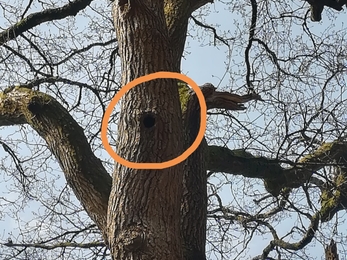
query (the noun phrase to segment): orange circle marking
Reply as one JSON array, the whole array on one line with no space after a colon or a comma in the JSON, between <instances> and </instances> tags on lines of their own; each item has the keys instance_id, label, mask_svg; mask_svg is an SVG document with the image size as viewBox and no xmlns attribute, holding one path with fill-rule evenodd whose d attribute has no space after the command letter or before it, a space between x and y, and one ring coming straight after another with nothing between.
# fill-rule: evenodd
<instances>
[{"instance_id":1,"label":"orange circle marking","mask_svg":"<svg viewBox=\"0 0 347 260\"><path fill-rule=\"evenodd\" d=\"M165 71L145 75L130 82L118 91L107 108L105 112L102 122L101 132L101 136L102 142L107 152L119 163L130 168L139 169L163 169L171 167L183 161L189 157L199 146L203 139L206 128L207 114L207 109L205 99L202 92L197 84L191 79L183 74ZM171 160L159 163L137 163L128 161L116 154L110 145L107 138L107 132L108 122L113 109L118 102L125 93L137 85L141 83L148 81L159 78L176 78L181 80L185 82L192 87L196 94L198 98L200 106L200 112L201 120L199 131L197 136L192 145L185 151L182 154Z\"/></svg>"}]
</instances>

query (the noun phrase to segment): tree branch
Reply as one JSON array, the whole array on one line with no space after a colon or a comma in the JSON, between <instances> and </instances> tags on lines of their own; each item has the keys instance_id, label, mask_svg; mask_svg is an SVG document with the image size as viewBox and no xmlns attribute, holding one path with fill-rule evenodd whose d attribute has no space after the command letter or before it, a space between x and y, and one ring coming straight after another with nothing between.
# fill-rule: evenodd
<instances>
[{"instance_id":1,"label":"tree branch","mask_svg":"<svg viewBox=\"0 0 347 260\"><path fill-rule=\"evenodd\" d=\"M313 174L327 165L347 167L347 142L337 140L330 143L324 143L314 152L301 158L298 162L282 161L261 157L256 157L242 149L236 150L230 150L226 147L212 146L208 147L206 153L207 170L214 172L224 172L251 178L260 178L264 180L267 191L274 196L278 196L283 188L297 188L311 180ZM219 92L211 83L207 83L200 87L206 100L207 108L211 109L215 108L231 110L242 110L247 109L243 104L251 100L262 100L259 94L253 93L242 96L227 92ZM184 113L187 108L187 101L191 95L196 95L192 93L187 85L183 83L178 83L182 110ZM281 163L293 164L291 168L282 168ZM313 179L314 184L318 184L317 179Z\"/></svg>"},{"instance_id":2,"label":"tree branch","mask_svg":"<svg viewBox=\"0 0 347 260\"><path fill-rule=\"evenodd\" d=\"M199 8L203 6L208 3L212 3L215 1L211 0L190 0L189 3L190 1L191 11L190 10L191 14L193 12Z\"/></svg>"},{"instance_id":3,"label":"tree branch","mask_svg":"<svg viewBox=\"0 0 347 260\"><path fill-rule=\"evenodd\" d=\"M214 172L223 172L232 174L237 175L241 175L245 177L254 178L278 178L276 176L283 176L283 168L279 165L278 161L265 158L266 157L255 157L249 153L241 149L235 150L231 150L225 147L210 145L208 148L206 156L207 156L207 169Z\"/></svg>"},{"instance_id":4,"label":"tree branch","mask_svg":"<svg viewBox=\"0 0 347 260\"><path fill-rule=\"evenodd\" d=\"M16 248L20 247L31 248L38 248L42 249L51 250L58 248L89 248L104 247L106 246L104 242L95 242L85 243L65 242L60 242L62 243L51 244L53 245L48 245L40 243L32 243L28 244L22 243L18 244L12 243L4 243L3 245L10 247L16 247Z\"/></svg>"},{"instance_id":5,"label":"tree branch","mask_svg":"<svg viewBox=\"0 0 347 260\"><path fill-rule=\"evenodd\" d=\"M315 233L318 229L319 219L319 214L315 214L311 219L311 223L302 239L299 242L293 243L286 242L281 239L276 238L270 242L268 246L263 250L263 253L260 259L266 259L268 255L276 246L289 250L295 250L295 251L299 250L303 248L311 242L314 237Z\"/></svg>"},{"instance_id":6,"label":"tree branch","mask_svg":"<svg viewBox=\"0 0 347 260\"><path fill-rule=\"evenodd\" d=\"M269 186L267 188L270 193L274 195L278 195L278 192L283 188L298 188L308 181L309 181L313 173L328 165L331 165L347 167L347 162L345 158L347 158L347 142L339 141L335 141L330 143L325 143L318 148L315 152L305 156L297 163L293 163L293 166L289 168L284 168L280 166L281 161L270 159L263 157L256 157L242 149L236 150L231 150L225 147L213 146L209 146L206 153L207 169L214 172L223 172L251 178L263 178Z\"/></svg>"},{"instance_id":7,"label":"tree branch","mask_svg":"<svg viewBox=\"0 0 347 260\"><path fill-rule=\"evenodd\" d=\"M76 0L70 3L58 8L50 9L35 13L31 14L14 25L10 27L1 33L0 34L0 46L8 41L13 39L20 35L24 32L42 23L49 21L62 19L68 16L74 16L80 11L87 7L93 0Z\"/></svg>"},{"instance_id":8,"label":"tree branch","mask_svg":"<svg viewBox=\"0 0 347 260\"><path fill-rule=\"evenodd\" d=\"M314 21L319 21L322 19L321 17L324 7L325 6L329 7L337 11L339 11L343 10L342 6L346 4L347 7L347 1L345 0L339 0L335 1L329 0L305 0L310 4L311 16L311 20Z\"/></svg>"},{"instance_id":9,"label":"tree branch","mask_svg":"<svg viewBox=\"0 0 347 260\"><path fill-rule=\"evenodd\" d=\"M176 51L172 52L174 60L179 64L182 57L183 52L186 39L186 34L188 26L188 22L189 18L194 11L204 5L210 2L211 4L214 0L164 0L164 7L165 17L169 35L171 48ZM173 70L180 73L180 68L178 67Z\"/></svg>"},{"instance_id":10,"label":"tree branch","mask_svg":"<svg viewBox=\"0 0 347 260\"><path fill-rule=\"evenodd\" d=\"M246 77L246 81L248 88L252 93L253 89L252 83L250 78L251 76L251 67L249 59L249 55L252 44L254 38L257 20L257 3L255 0L251 0L252 12L251 22L249 30L249 37L247 46L245 50L245 60L247 72Z\"/></svg>"},{"instance_id":11,"label":"tree branch","mask_svg":"<svg viewBox=\"0 0 347 260\"><path fill-rule=\"evenodd\" d=\"M92 220L96 223L101 232L105 234L108 200L112 184L112 179L103 166L101 162L93 153L84 134L83 130L67 111L52 97L43 93L25 88L16 87L7 91L7 93L0 93L0 126L23 124L29 124L46 142L50 150L56 157L64 173L68 183Z\"/></svg>"},{"instance_id":12,"label":"tree branch","mask_svg":"<svg viewBox=\"0 0 347 260\"><path fill-rule=\"evenodd\" d=\"M227 46L229 46L229 45L226 39L225 39L218 35L217 30L213 27L205 24L196 19L195 17L191 15L190 17L195 23L197 25L203 28L208 29L212 31L215 39L217 39L223 43Z\"/></svg>"}]
</instances>

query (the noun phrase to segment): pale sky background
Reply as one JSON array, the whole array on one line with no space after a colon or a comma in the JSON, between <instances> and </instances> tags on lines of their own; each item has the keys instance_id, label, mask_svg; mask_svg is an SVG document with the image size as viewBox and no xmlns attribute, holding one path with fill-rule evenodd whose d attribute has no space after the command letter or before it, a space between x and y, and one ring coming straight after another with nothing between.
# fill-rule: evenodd
<instances>
[{"instance_id":1,"label":"pale sky background","mask_svg":"<svg viewBox=\"0 0 347 260\"><path fill-rule=\"evenodd\" d=\"M227 55L231 54L234 59L241 62L243 59L243 53L234 53L231 47L230 51L225 45L211 46L209 42L213 38L213 34L207 30L204 34L206 38L205 42L188 37L186 50L182 64L182 72L194 80L199 85L209 82L217 86L232 90L239 89L245 82L239 81L237 86L231 86L229 81L228 62ZM218 10L218 14L212 13L206 17L207 23L219 24L218 31L232 31L237 29L234 25L234 20L238 20L236 16L228 11L223 11L218 0L216 3L210 6L211 11ZM0 239L6 240L10 233L14 234L18 233L15 228L17 225L17 220L3 217L0 211ZM8 193L7 189L10 189L15 184L9 180L9 176L5 176L4 169L0 169L0 197L6 197L6 199L15 201L17 195L13 193ZM251 240L253 241L248 245L249 249L248 255L253 257L260 254L269 241L261 238ZM324 18L325 10L323 13L323 20L319 23L310 23L317 34L325 30L331 23L329 20ZM39 204L33 200L30 203L30 207L26 207L21 216L26 219L31 219ZM324 254L323 249L319 243L316 249L312 248L310 252L313 259L321 259ZM296 220L284 219L282 225L277 227L281 235L281 230L286 231L291 228ZM336 25L340 25L346 28L343 22L347 17L346 10L339 13L338 18L335 22ZM13 133L13 128L7 127L4 129L0 129L0 140L6 140L6 135ZM223 192L223 198L227 203L230 193L227 186ZM56 181L55 185L61 184L64 187L65 181L61 172L60 179ZM31 151L19 150L20 156L29 155ZM0 147L0 159L6 156L4 150ZM234 63L229 63L229 70L236 69ZM345 260L346 257L340 254L340 260ZM58 167L56 165L52 171L56 171ZM190 21L191 27L194 21ZM2 21L0 15L0 25ZM193 36L197 33L192 32ZM1 245L0 247L0 256L1 254ZM299 30L296 34L300 34Z\"/></svg>"}]
</instances>

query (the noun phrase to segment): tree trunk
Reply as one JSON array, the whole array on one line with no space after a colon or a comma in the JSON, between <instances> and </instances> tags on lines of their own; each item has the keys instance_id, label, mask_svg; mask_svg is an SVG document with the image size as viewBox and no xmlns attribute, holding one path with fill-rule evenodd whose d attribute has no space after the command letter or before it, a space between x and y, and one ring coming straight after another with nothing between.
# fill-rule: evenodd
<instances>
[{"instance_id":1,"label":"tree trunk","mask_svg":"<svg viewBox=\"0 0 347 260\"><path fill-rule=\"evenodd\" d=\"M108 223L109 245L113 259L182 259L182 249L180 235L180 207L182 188L182 180L183 164L161 170L141 170L129 168L116 163L113 178L113 185L109 201L108 216ZM176 80L158 79L137 86L126 93L122 99L121 112L118 128L118 140L117 153L123 158L129 161L141 163L150 162L163 162L175 158L183 152L183 134L182 119ZM119 1L114 3L113 12L122 65L122 82L123 86L127 83L141 76L158 71L172 71L180 67L173 59L164 13L163 0L153 0L151 1ZM148 125L144 123L145 118L150 118L153 125Z\"/></svg>"},{"instance_id":2,"label":"tree trunk","mask_svg":"<svg viewBox=\"0 0 347 260\"><path fill-rule=\"evenodd\" d=\"M207 215L207 181L206 166L204 158L207 144L205 138L196 151L185 161L183 181L183 193L181 211L181 233L183 242L183 246L184 259L189 260L205 260L206 227ZM183 115L184 119L185 139L185 150L193 143L197 136L200 126L200 107L196 94L191 94L189 98ZM204 89L202 88L205 97Z\"/></svg>"},{"instance_id":3,"label":"tree trunk","mask_svg":"<svg viewBox=\"0 0 347 260\"><path fill-rule=\"evenodd\" d=\"M336 244L334 240L332 239L330 243L325 249L325 259L328 260L339 260L339 256L338 256Z\"/></svg>"}]
</instances>

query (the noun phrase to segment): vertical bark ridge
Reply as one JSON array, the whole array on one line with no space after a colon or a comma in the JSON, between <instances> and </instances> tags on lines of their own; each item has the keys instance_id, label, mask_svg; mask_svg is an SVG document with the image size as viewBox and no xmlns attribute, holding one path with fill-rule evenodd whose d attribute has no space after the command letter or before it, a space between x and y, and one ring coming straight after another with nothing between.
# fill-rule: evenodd
<instances>
[{"instance_id":1,"label":"vertical bark ridge","mask_svg":"<svg viewBox=\"0 0 347 260\"><path fill-rule=\"evenodd\" d=\"M183 248L184 258L186 260L205 260L206 227L207 215L207 180L206 167L204 155L207 144L204 138L198 149L185 161L183 180L183 194L181 208L181 232L184 244ZM188 148L194 141L199 131L201 119L200 118L200 106L197 98L195 94L192 94L189 99L187 105L187 109L183 115L184 119L184 127L186 135L186 148ZM205 95L204 89L202 90Z\"/></svg>"},{"instance_id":2,"label":"vertical bark ridge","mask_svg":"<svg viewBox=\"0 0 347 260\"><path fill-rule=\"evenodd\" d=\"M113 184L109 202L108 219L109 246L114 259L182 259L179 218L182 187L182 178L183 164L161 170L139 170L126 167L116 163L113 179ZM128 91L122 98L120 119L118 127L118 137L117 154L128 161L137 162L161 162L170 160L179 155L183 152L183 133L180 106L176 81L165 79L156 79L139 85ZM173 60L164 13L164 5L162 0L141 1L133 0L114 2L113 13L122 65L122 81L123 85L141 76L158 71L172 71L179 66ZM144 119L149 117L154 123L150 126L146 125Z\"/></svg>"}]
</instances>

